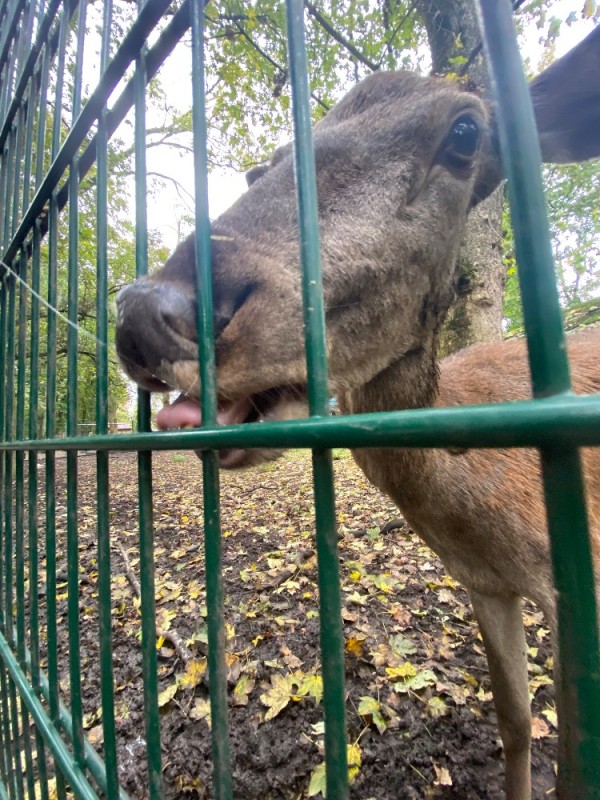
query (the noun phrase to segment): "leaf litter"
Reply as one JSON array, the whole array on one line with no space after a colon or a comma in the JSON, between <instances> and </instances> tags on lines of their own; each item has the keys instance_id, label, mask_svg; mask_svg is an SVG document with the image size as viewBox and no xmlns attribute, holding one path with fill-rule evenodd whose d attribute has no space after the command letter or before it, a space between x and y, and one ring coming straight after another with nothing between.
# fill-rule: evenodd
<instances>
[{"instance_id":1,"label":"leaf litter","mask_svg":"<svg viewBox=\"0 0 600 800\"><path fill-rule=\"evenodd\" d=\"M438 559L401 521L397 507L369 484L346 451L334 451L345 647L349 768L352 800L502 798L502 754L481 640L464 590L444 570ZM234 795L244 800L296 800L323 796L325 783L322 688L319 648L318 595L310 452L292 451L279 461L240 472L221 472L221 507L227 680ZM153 453L155 592L157 608L158 685L165 792L166 798L212 798L202 486L200 463L192 453ZM110 460L111 575L116 724L120 780L132 798L146 798L142 665L140 649L140 560L135 453L117 453ZM98 571L95 511L96 461L92 456L79 458L79 530L82 685L86 730L102 753L98 635ZM533 798L543 800L553 783L556 752L556 718L551 677L552 660L548 633L538 609L525 605L533 705ZM58 584L60 684L68 703L67 591L65 582ZM57 553L65 554L65 468L57 460ZM59 556L58 573L66 573L66 558ZM44 607L45 586L39 590Z\"/></svg>"}]
</instances>

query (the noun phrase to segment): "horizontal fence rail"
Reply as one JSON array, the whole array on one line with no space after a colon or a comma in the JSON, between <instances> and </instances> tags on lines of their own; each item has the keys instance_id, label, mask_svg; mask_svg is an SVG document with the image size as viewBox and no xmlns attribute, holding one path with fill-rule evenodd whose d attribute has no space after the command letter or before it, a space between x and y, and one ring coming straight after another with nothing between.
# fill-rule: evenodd
<instances>
[{"instance_id":1,"label":"horizontal fence rail","mask_svg":"<svg viewBox=\"0 0 600 800\"><path fill-rule=\"evenodd\" d=\"M297 421L218 426L207 146L211 122L206 113L205 7L199 0L94 3L83 0L0 0L0 799L128 798L123 783L132 764L119 739L116 630L113 564L116 557L110 453L133 450L137 455L136 538L140 619L136 662L143 677L143 716L139 727L146 772L137 785L152 800L164 798L168 755L161 741L161 700L157 646L163 639L156 604L153 471L153 450L202 450L208 656L214 798L233 798L235 760L229 727L223 568L218 450L234 448L306 448L312 451L324 703L326 782L328 800L349 798L344 648L332 448L540 448L542 459L558 606L563 692L573 698L570 725L576 726L581 742L570 766L583 799L599 796L600 675L595 600L578 448L600 445L600 397L571 395L558 298L553 275L539 168L539 147L512 26L510 2L480 0L487 49L500 100L499 122L511 199L523 290L534 399L520 402L330 417L324 299L320 265L318 208L312 140L303 1L286 0L286 17L293 110L309 417ZM199 300L198 335L203 427L196 430L153 432L149 392L138 390L136 432L112 434L115 287L147 274L155 265L148 228L147 99L153 80L178 45L190 32L196 274ZM133 180L131 274L122 275L115 264L113 232L124 220L110 217L109 201L118 159L111 146L117 136L128 137ZM86 608L81 595L83 572L80 458L92 452L96 471L93 562L98 591ZM86 359L94 362L93 407L81 416L83 367ZM91 618L97 630L93 670L82 654L82 639ZM94 671L98 701L94 716L84 706L87 670ZM86 281L94 282L95 305L87 307ZM56 475L65 476L63 492Z\"/></svg>"}]
</instances>

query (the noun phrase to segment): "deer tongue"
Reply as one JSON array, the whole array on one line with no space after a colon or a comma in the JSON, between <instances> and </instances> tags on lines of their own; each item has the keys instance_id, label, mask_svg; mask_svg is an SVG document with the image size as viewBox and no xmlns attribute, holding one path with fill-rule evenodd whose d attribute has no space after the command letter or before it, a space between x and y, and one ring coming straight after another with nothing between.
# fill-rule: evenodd
<instances>
[{"instance_id":1,"label":"deer tongue","mask_svg":"<svg viewBox=\"0 0 600 800\"><path fill-rule=\"evenodd\" d=\"M161 430L200 427L202 423L202 416L199 402L181 394L173 403L162 408L157 414L156 423ZM218 406L216 424L225 425L243 423L252 409L252 402L248 396L235 401L221 401Z\"/></svg>"}]
</instances>

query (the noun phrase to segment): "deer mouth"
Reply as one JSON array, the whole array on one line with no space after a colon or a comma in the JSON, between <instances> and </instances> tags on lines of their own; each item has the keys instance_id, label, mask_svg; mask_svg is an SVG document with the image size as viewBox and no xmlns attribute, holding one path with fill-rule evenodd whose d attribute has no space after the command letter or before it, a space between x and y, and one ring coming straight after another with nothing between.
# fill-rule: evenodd
<instances>
[{"instance_id":1,"label":"deer mouth","mask_svg":"<svg viewBox=\"0 0 600 800\"><path fill-rule=\"evenodd\" d=\"M254 424L266 421L287 420L307 416L306 391L300 387L284 387L271 389L254 395L242 397L236 400L218 398L216 425ZM171 404L163 407L158 413L156 419L157 426L162 430L178 430L196 428L202 426L202 414L200 404L197 399L182 394ZM273 460L281 455L281 450L247 450L240 448L219 450L219 462L221 467L231 469L254 465L264 461ZM196 451L199 456L201 451Z\"/></svg>"}]
</instances>

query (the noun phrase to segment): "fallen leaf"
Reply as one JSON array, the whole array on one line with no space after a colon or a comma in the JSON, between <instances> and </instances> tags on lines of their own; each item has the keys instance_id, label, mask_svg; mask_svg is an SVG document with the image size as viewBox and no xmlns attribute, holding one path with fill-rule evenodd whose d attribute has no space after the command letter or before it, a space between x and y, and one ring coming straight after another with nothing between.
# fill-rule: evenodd
<instances>
[{"instance_id":1,"label":"fallen leaf","mask_svg":"<svg viewBox=\"0 0 600 800\"><path fill-rule=\"evenodd\" d=\"M189 714L190 718L193 720L205 720L210 728L211 726L211 718L210 703L207 699L201 698L196 698L194 705Z\"/></svg>"},{"instance_id":2,"label":"fallen leaf","mask_svg":"<svg viewBox=\"0 0 600 800\"><path fill-rule=\"evenodd\" d=\"M366 637L362 636L363 637L350 637L346 640L345 644L345 648L346 652L360 658L363 654L364 646L364 642Z\"/></svg>"},{"instance_id":3,"label":"fallen leaf","mask_svg":"<svg viewBox=\"0 0 600 800\"><path fill-rule=\"evenodd\" d=\"M374 724L377 728L380 734L383 734L387 728L387 724L384 719L381 712L381 703L375 698L367 696L363 696L360 700L358 708L358 714L361 716L366 718L368 722Z\"/></svg>"},{"instance_id":4,"label":"fallen leaf","mask_svg":"<svg viewBox=\"0 0 600 800\"><path fill-rule=\"evenodd\" d=\"M306 675L299 679L297 685L297 694L301 696L309 696L314 698L317 703L321 702L323 694L323 680L321 676L316 674L314 675ZM295 677L298 677L297 672Z\"/></svg>"},{"instance_id":5,"label":"fallen leaf","mask_svg":"<svg viewBox=\"0 0 600 800\"><path fill-rule=\"evenodd\" d=\"M308 790L308 796L312 797L320 793L326 799L326 772L325 763L321 763L312 772Z\"/></svg>"},{"instance_id":6,"label":"fallen leaf","mask_svg":"<svg viewBox=\"0 0 600 800\"><path fill-rule=\"evenodd\" d=\"M286 675L274 674L271 678L271 686L265 693L260 696L261 701L268 709L265 715L265 721L272 719L278 715L288 705L291 700L295 683L292 676Z\"/></svg>"},{"instance_id":7,"label":"fallen leaf","mask_svg":"<svg viewBox=\"0 0 600 800\"><path fill-rule=\"evenodd\" d=\"M241 706L247 705L250 694L254 688L255 684L255 679L245 673L242 674L233 691L234 705Z\"/></svg>"},{"instance_id":8,"label":"fallen leaf","mask_svg":"<svg viewBox=\"0 0 600 800\"><path fill-rule=\"evenodd\" d=\"M538 717L533 717L532 722L532 738L536 740L539 739L544 738L550 735L550 729L546 721Z\"/></svg>"},{"instance_id":9,"label":"fallen leaf","mask_svg":"<svg viewBox=\"0 0 600 800\"><path fill-rule=\"evenodd\" d=\"M450 710L448 706L444 700L440 697L432 697L428 699L427 704L428 713L434 718L437 718L448 714Z\"/></svg>"},{"instance_id":10,"label":"fallen leaf","mask_svg":"<svg viewBox=\"0 0 600 800\"><path fill-rule=\"evenodd\" d=\"M178 681L181 686L185 688L193 688L199 685L202 681L207 669L207 658L202 658L200 659L192 659L187 663L185 672L178 676Z\"/></svg>"},{"instance_id":11,"label":"fallen leaf","mask_svg":"<svg viewBox=\"0 0 600 800\"><path fill-rule=\"evenodd\" d=\"M179 683L174 683L158 694L158 704L159 708L160 708L166 705L174 698L177 693L179 689Z\"/></svg>"},{"instance_id":12,"label":"fallen leaf","mask_svg":"<svg viewBox=\"0 0 600 800\"><path fill-rule=\"evenodd\" d=\"M448 769L444 767L437 766L434 762L433 766L436 776L434 783L435 785L444 786L452 786L453 783L452 778Z\"/></svg>"}]
</instances>

